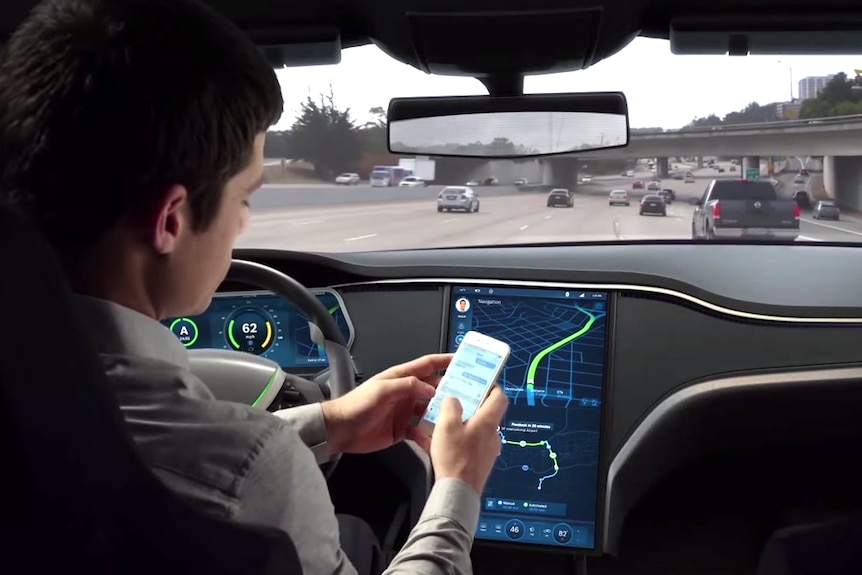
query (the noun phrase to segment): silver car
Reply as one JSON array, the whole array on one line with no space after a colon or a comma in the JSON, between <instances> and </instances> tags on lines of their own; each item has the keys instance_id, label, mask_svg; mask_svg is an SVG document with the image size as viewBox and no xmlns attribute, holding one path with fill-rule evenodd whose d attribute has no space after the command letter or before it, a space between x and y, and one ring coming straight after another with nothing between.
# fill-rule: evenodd
<instances>
[{"instance_id":1,"label":"silver car","mask_svg":"<svg viewBox=\"0 0 862 575\"><path fill-rule=\"evenodd\" d=\"M471 187L465 186L447 186L439 194L437 200L437 211L440 212L456 210L471 212L478 212L480 207L480 202L478 194Z\"/></svg>"},{"instance_id":2,"label":"silver car","mask_svg":"<svg viewBox=\"0 0 862 575\"><path fill-rule=\"evenodd\" d=\"M812 213L812 219L823 219L840 220L840 207L833 201L819 201L816 205Z\"/></svg>"}]
</instances>

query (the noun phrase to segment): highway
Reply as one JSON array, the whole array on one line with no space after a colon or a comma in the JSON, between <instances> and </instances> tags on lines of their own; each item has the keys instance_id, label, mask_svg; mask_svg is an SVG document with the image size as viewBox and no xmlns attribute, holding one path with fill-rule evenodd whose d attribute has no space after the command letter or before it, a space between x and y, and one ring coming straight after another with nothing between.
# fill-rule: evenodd
<instances>
[{"instance_id":1,"label":"highway","mask_svg":"<svg viewBox=\"0 0 862 575\"><path fill-rule=\"evenodd\" d=\"M668 207L668 216L639 216L637 203L644 191L630 189L633 179L651 179L650 174L637 174L635 178L603 178L577 188L573 208L548 208L545 203L546 193L520 192L512 186L476 187L482 204L479 213L437 213L436 196L441 186L422 188L384 188L320 186L316 187L271 186L258 191L253 199L251 223L236 245L241 248L271 248L303 251L336 252L527 243L690 238L692 208L687 199L700 196L708 180L704 177L738 177L738 173L721 174L705 169L697 171L700 178L696 183L686 184L677 180L665 180L662 186L677 191L677 201ZM839 222L815 221L805 214L801 223L800 240L862 242L862 219L844 215ZM607 195L612 188L626 189L632 200L632 206L608 206Z\"/></svg>"}]
</instances>

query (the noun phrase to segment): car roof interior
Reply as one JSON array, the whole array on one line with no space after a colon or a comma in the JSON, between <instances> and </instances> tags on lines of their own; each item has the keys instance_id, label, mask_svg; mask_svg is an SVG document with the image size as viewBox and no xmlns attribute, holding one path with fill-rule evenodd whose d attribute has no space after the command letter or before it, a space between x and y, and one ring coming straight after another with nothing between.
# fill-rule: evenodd
<instances>
[{"instance_id":1,"label":"car roof interior","mask_svg":"<svg viewBox=\"0 0 862 575\"><path fill-rule=\"evenodd\" d=\"M315 3L298 0L263 1L207 0L209 4L230 18L261 46L285 48L279 58L279 50L267 51L276 65L302 62L303 56L311 58L307 49L289 50L290 45L324 43L336 38L343 49L373 42L391 56L429 73L474 76L490 81L490 93L502 95L523 86L514 78L523 74L542 74L586 68L618 52L637 36L668 39L675 35L682 47L698 42L687 40L686 32L713 32L721 34L720 42L710 36L694 49L710 53L731 51L736 54L755 53L758 35L773 32L821 32L806 37L806 42L787 42L785 53L793 47L805 53L854 53L858 49L844 44L832 45L829 35L836 30L852 30L860 20L859 6L850 0L829 0L824 2L767 0L748 2L736 0L713 0L707 4L677 0L546 0L538 3L512 0L462 2L454 0L407 0L399 2L352 0L323 0ZM8 36L36 3L32 0L9 0L0 7L0 38ZM446 37L461 32L455 46ZM517 34L518 43L508 41Z\"/></svg>"},{"instance_id":2,"label":"car roof interior","mask_svg":"<svg viewBox=\"0 0 862 575\"><path fill-rule=\"evenodd\" d=\"M568 253L520 247L483 254L452 249L332 257L267 250L244 250L238 255L287 271L308 286L344 285L370 281L397 282L401 276L451 278L467 272L488 281L509 273L511 280L569 281L573 278L616 285L640 282L654 286L649 295L628 293L628 305L637 306L650 298L666 307L692 342L707 333L728 348L701 352L699 362L721 353L745 358L744 378L767 374L777 385L757 386L741 383L731 391L711 382L706 376L737 376L736 369L716 367L709 374L689 373L685 384L710 389L709 395L685 397L635 445L621 447L628 431L616 431L615 450L633 449L624 465L610 470L617 480L614 502L605 501L605 555L591 564L590 573L668 575L753 573L766 541L779 527L834 517L833 512L862 509L862 469L858 464L862 377L824 377L816 383L780 374L822 363L831 368L858 367L862 328L849 322L818 323L817 313L807 317L792 305L746 303L746 297L718 296L706 288L696 293L682 276L693 277L706 259L729 266L746 265L745 246L708 246L700 253L675 244L662 249L689 259L691 271L663 264L649 254L649 246L592 246L586 246L575 261ZM775 53L830 54L862 52L862 3L850 0L712 0L708 3L683 0L207 0L209 4L237 23L264 51L274 66L337 62L339 50L374 43L392 57L431 74L472 76L481 80L493 96L522 94L524 76L583 69L614 55L638 36L671 40L677 53L766 54L771 41L781 46ZM584 573L570 555L476 546L474 557L477 573L535 571L552 574ZM640 388L612 407L613 418L627 416L632 426L650 421L650 409L680 391L682 384L651 397ZM774 246L762 246L763 255L747 269L782 266L784 284L792 290L800 267L797 257L818 258L817 248L790 253ZM5 0L0 5L0 41L8 37L37 1ZM845 245L820 262L846 271L858 266L858 255ZM753 358L743 340L748 335L777 349L770 360ZM828 318L857 318L859 307L825 303L819 313ZM247 572L263 573L279 562L290 564L293 551L286 547ZM784 315L803 317L810 323L800 330L762 320ZM646 323L624 319L619 300L617 333L635 332ZM668 338L661 352L674 362L686 337ZM643 338L617 348L618 361L638 356ZM835 30L859 35L853 46L835 40ZM3 251L1 276L9 277L10 251ZM840 349L821 344L833 335L847 343ZM747 282L745 274L732 267L735 282ZM389 285L387 294L396 299L403 288ZM822 562L809 573L832 573ZM355 489L356 478L332 491ZM628 271L609 269L608 256ZM210 525L213 540L220 541L223 533ZM799 32L809 32L804 42L792 41ZM37 538L39 530L32 525L26 536ZM843 282L843 290L859 289L857 284ZM737 309L731 320L720 310ZM777 414L776 419L762 420L763 413ZM345 475L352 463L341 462ZM61 434L41 428L35 432Z\"/></svg>"}]
</instances>

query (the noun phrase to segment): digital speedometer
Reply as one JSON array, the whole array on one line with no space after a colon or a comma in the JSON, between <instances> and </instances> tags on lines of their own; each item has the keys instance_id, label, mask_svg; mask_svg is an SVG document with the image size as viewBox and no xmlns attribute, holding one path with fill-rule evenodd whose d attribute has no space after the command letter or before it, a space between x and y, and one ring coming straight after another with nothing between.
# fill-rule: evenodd
<instances>
[{"instance_id":1,"label":"digital speedometer","mask_svg":"<svg viewBox=\"0 0 862 575\"><path fill-rule=\"evenodd\" d=\"M264 353L274 344L276 337L276 324L272 315L260 306L248 306L235 311L228 317L224 331L227 343L231 349L256 354Z\"/></svg>"}]
</instances>

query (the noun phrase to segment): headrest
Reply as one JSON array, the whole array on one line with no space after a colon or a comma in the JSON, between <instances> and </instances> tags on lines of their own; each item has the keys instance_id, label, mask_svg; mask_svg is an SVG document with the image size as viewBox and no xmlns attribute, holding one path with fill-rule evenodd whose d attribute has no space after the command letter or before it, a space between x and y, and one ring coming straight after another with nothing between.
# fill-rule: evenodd
<instances>
[{"instance_id":1,"label":"headrest","mask_svg":"<svg viewBox=\"0 0 862 575\"><path fill-rule=\"evenodd\" d=\"M296 551L288 536L276 529L236 524L197 512L167 489L139 458L87 332L86 318L77 317L66 281L51 250L39 234L23 217L0 205L0 431L4 471L0 480L6 504L2 515L7 526L6 551L18 552L32 572L96 573L127 574L187 570L217 574L302 573Z\"/></svg>"}]
</instances>

